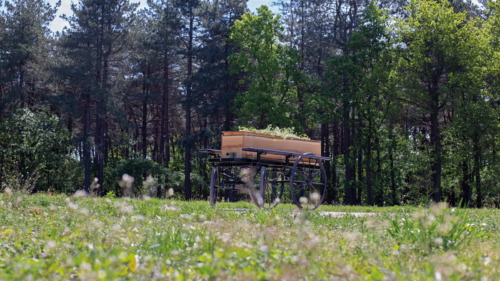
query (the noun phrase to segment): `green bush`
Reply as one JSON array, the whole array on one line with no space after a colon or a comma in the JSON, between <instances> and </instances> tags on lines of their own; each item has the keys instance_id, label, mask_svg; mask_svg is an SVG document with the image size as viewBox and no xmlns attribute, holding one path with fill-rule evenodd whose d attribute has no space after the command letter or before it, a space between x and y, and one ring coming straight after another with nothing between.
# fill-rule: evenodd
<instances>
[{"instance_id":1,"label":"green bush","mask_svg":"<svg viewBox=\"0 0 500 281\"><path fill-rule=\"evenodd\" d=\"M71 192L75 190L80 175L78 162L72 155L71 134L61 123L58 117L44 110L33 112L27 109L22 109L0 123L0 160L3 169L1 174L0 181L4 187L8 187L14 190L20 188L26 193L47 191L48 190L59 192Z\"/></svg>"}]
</instances>

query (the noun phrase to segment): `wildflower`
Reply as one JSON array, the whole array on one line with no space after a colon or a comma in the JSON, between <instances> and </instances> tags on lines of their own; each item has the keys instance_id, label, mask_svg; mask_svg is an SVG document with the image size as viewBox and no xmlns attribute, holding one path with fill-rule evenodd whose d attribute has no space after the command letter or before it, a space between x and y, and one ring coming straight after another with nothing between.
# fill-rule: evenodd
<instances>
[{"instance_id":1,"label":"wildflower","mask_svg":"<svg viewBox=\"0 0 500 281\"><path fill-rule=\"evenodd\" d=\"M87 271L87 272L91 270L91 265L85 262L83 262L80 266L80 267L83 271Z\"/></svg>"},{"instance_id":2,"label":"wildflower","mask_svg":"<svg viewBox=\"0 0 500 281\"><path fill-rule=\"evenodd\" d=\"M126 196L131 196L132 194L132 187L134 180L135 179L131 176L127 174L123 174L122 176L122 180L119 181L119 186L122 187L123 191L123 194Z\"/></svg>"},{"instance_id":3,"label":"wildflower","mask_svg":"<svg viewBox=\"0 0 500 281\"><path fill-rule=\"evenodd\" d=\"M6 187L4 190L4 193L6 197L8 197L12 195L12 190L10 188Z\"/></svg>"},{"instance_id":4,"label":"wildflower","mask_svg":"<svg viewBox=\"0 0 500 281\"><path fill-rule=\"evenodd\" d=\"M45 248L49 251L55 248L56 248L57 244L52 240L51 239L47 240Z\"/></svg>"},{"instance_id":5,"label":"wildflower","mask_svg":"<svg viewBox=\"0 0 500 281\"><path fill-rule=\"evenodd\" d=\"M87 217L89 214L90 213L88 209L83 208L79 210L79 213L83 215L85 217Z\"/></svg>"},{"instance_id":6,"label":"wildflower","mask_svg":"<svg viewBox=\"0 0 500 281\"><path fill-rule=\"evenodd\" d=\"M425 213L421 211L418 211L413 214L413 218L416 220L420 220L424 218L425 218Z\"/></svg>"},{"instance_id":7,"label":"wildflower","mask_svg":"<svg viewBox=\"0 0 500 281\"><path fill-rule=\"evenodd\" d=\"M278 198L277 198L274 200L274 204L279 204L280 203L280 199Z\"/></svg>"},{"instance_id":8,"label":"wildflower","mask_svg":"<svg viewBox=\"0 0 500 281\"><path fill-rule=\"evenodd\" d=\"M447 222L440 224L438 228L438 232L442 235L446 235L451 231L452 227L450 223L445 223Z\"/></svg>"},{"instance_id":9,"label":"wildflower","mask_svg":"<svg viewBox=\"0 0 500 281\"><path fill-rule=\"evenodd\" d=\"M436 245L441 246L443 243L443 239L439 237L434 240L434 241Z\"/></svg>"},{"instance_id":10,"label":"wildflower","mask_svg":"<svg viewBox=\"0 0 500 281\"><path fill-rule=\"evenodd\" d=\"M300 197L299 201L301 205L306 205L308 203L308 199L305 197Z\"/></svg>"},{"instance_id":11,"label":"wildflower","mask_svg":"<svg viewBox=\"0 0 500 281\"><path fill-rule=\"evenodd\" d=\"M256 192L254 193L256 198L257 198L257 202L259 206L264 206L264 200L260 193L261 192Z\"/></svg>"},{"instance_id":12,"label":"wildflower","mask_svg":"<svg viewBox=\"0 0 500 281\"><path fill-rule=\"evenodd\" d=\"M106 276L106 272L105 271L101 269L101 270L98 271L97 276L98 278L102 280L105 279Z\"/></svg>"},{"instance_id":13,"label":"wildflower","mask_svg":"<svg viewBox=\"0 0 500 281\"><path fill-rule=\"evenodd\" d=\"M168 193L168 197L172 197L174 195L174 191L173 188L169 188Z\"/></svg>"},{"instance_id":14,"label":"wildflower","mask_svg":"<svg viewBox=\"0 0 500 281\"><path fill-rule=\"evenodd\" d=\"M68 209L69 207L70 211L75 211L78 207L77 205L71 202L68 203Z\"/></svg>"},{"instance_id":15,"label":"wildflower","mask_svg":"<svg viewBox=\"0 0 500 281\"><path fill-rule=\"evenodd\" d=\"M310 199L313 204L314 204L318 203L321 198L320 194L318 192L314 192L310 195Z\"/></svg>"},{"instance_id":16,"label":"wildflower","mask_svg":"<svg viewBox=\"0 0 500 281\"><path fill-rule=\"evenodd\" d=\"M426 216L424 220L424 227L429 228L435 221L436 220L434 215L430 214Z\"/></svg>"},{"instance_id":17,"label":"wildflower","mask_svg":"<svg viewBox=\"0 0 500 281\"><path fill-rule=\"evenodd\" d=\"M78 198L82 198L87 196L87 193L83 190L79 190L75 192L73 196L73 197Z\"/></svg>"},{"instance_id":18,"label":"wildflower","mask_svg":"<svg viewBox=\"0 0 500 281\"><path fill-rule=\"evenodd\" d=\"M491 258L488 256L486 257L485 257L483 262L484 266L488 266L491 262Z\"/></svg>"},{"instance_id":19,"label":"wildflower","mask_svg":"<svg viewBox=\"0 0 500 281\"><path fill-rule=\"evenodd\" d=\"M260 247L260 251L266 253L270 252L269 251L269 249L267 245L263 245Z\"/></svg>"}]
</instances>

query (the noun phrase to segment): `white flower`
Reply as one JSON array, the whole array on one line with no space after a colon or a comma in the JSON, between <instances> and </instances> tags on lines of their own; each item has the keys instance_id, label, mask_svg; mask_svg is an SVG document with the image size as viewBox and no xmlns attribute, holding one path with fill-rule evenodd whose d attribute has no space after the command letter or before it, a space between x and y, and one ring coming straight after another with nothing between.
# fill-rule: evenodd
<instances>
[{"instance_id":1,"label":"white flower","mask_svg":"<svg viewBox=\"0 0 500 281\"><path fill-rule=\"evenodd\" d=\"M299 201L301 204L302 205L306 205L308 203L308 199L305 197L300 197Z\"/></svg>"},{"instance_id":2,"label":"white flower","mask_svg":"<svg viewBox=\"0 0 500 281\"><path fill-rule=\"evenodd\" d=\"M87 193L83 190L79 190L75 192L73 196L77 198L82 198L87 196Z\"/></svg>"},{"instance_id":3,"label":"white flower","mask_svg":"<svg viewBox=\"0 0 500 281\"><path fill-rule=\"evenodd\" d=\"M443 239L439 237L434 240L434 241L436 244L437 245L442 245L443 243Z\"/></svg>"},{"instance_id":4,"label":"white flower","mask_svg":"<svg viewBox=\"0 0 500 281\"><path fill-rule=\"evenodd\" d=\"M47 240L46 244L46 248L47 250L51 250L55 248L57 245L54 241L49 239L50 240Z\"/></svg>"},{"instance_id":5,"label":"white flower","mask_svg":"<svg viewBox=\"0 0 500 281\"><path fill-rule=\"evenodd\" d=\"M169 188L168 193L168 197L172 197L174 195L174 191L173 188Z\"/></svg>"},{"instance_id":6,"label":"white flower","mask_svg":"<svg viewBox=\"0 0 500 281\"><path fill-rule=\"evenodd\" d=\"M4 190L4 193L8 198L11 194L12 196L12 190L10 188L6 187Z\"/></svg>"},{"instance_id":7,"label":"white flower","mask_svg":"<svg viewBox=\"0 0 500 281\"><path fill-rule=\"evenodd\" d=\"M260 251L265 253L269 252L269 249L267 245L263 245L260 247Z\"/></svg>"},{"instance_id":8,"label":"white flower","mask_svg":"<svg viewBox=\"0 0 500 281\"><path fill-rule=\"evenodd\" d=\"M68 207L71 211L75 211L78 207L77 205L71 202L68 203Z\"/></svg>"},{"instance_id":9,"label":"white flower","mask_svg":"<svg viewBox=\"0 0 500 281\"><path fill-rule=\"evenodd\" d=\"M313 204L316 204L321 198L320 194L318 192L314 192L310 195L310 199Z\"/></svg>"}]
</instances>

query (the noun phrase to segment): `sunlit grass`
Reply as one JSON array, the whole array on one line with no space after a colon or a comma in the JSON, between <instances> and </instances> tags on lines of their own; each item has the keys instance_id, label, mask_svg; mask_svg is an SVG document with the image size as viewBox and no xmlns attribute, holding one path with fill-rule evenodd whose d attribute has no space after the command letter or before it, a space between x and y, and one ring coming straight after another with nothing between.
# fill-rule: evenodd
<instances>
[{"instance_id":1,"label":"sunlit grass","mask_svg":"<svg viewBox=\"0 0 500 281\"><path fill-rule=\"evenodd\" d=\"M453 210L442 206L431 209L407 207L376 208L372 207L321 206L317 211L298 213L293 205L281 204L272 211L259 210L250 203L218 203L216 208L211 208L207 202L191 202L151 199L144 200L53 196L43 194L31 196L13 193L0 195L0 280L111 280L115 279L146 280L367 280L500 280L500 257L499 210ZM446 247L437 238L464 241ZM466 227L460 236L453 236L454 227ZM375 213L369 216L357 217L352 214L359 212ZM341 216L331 217L324 212L342 212ZM418 233L426 232L427 238L419 238L411 232ZM435 220L426 221L431 214Z\"/></svg>"}]
</instances>

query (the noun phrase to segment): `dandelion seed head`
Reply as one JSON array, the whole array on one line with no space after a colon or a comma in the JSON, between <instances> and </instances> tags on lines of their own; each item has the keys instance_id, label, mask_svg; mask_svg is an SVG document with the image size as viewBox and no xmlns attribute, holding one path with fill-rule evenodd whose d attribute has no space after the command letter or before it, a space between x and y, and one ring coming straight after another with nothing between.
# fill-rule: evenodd
<instances>
[{"instance_id":1,"label":"dandelion seed head","mask_svg":"<svg viewBox=\"0 0 500 281\"><path fill-rule=\"evenodd\" d=\"M91 265L85 262L84 262L80 265L80 269L82 269L82 270L87 272L91 270Z\"/></svg>"},{"instance_id":2,"label":"dandelion seed head","mask_svg":"<svg viewBox=\"0 0 500 281\"><path fill-rule=\"evenodd\" d=\"M442 235L446 235L449 234L452 229L452 225L449 223L443 222L445 223L440 224L438 228L438 232Z\"/></svg>"},{"instance_id":3,"label":"dandelion seed head","mask_svg":"<svg viewBox=\"0 0 500 281\"><path fill-rule=\"evenodd\" d=\"M151 185L153 185L155 182L154 178L151 176L147 176L146 180L146 184Z\"/></svg>"},{"instance_id":4,"label":"dandelion seed head","mask_svg":"<svg viewBox=\"0 0 500 281\"><path fill-rule=\"evenodd\" d=\"M168 191L168 197L172 197L174 194L174 192L173 188L169 188Z\"/></svg>"},{"instance_id":5,"label":"dandelion seed head","mask_svg":"<svg viewBox=\"0 0 500 281\"><path fill-rule=\"evenodd\" d=\"M46 241L45 245L46 249L50 251L51 250L55 248L56 248L57 244L52 240L50 239Z\"/></svg>"},{"instance_id":6,"label":"dandelion seed head","mask_svg":"<svg viewBox=\"0 0 500 281\"><path fill-rule=\"evenodd\" d=\"M443 243L443 239L439 237L435 239L434 238L434 243L437 245L441 246Z\"/></svg>"},{"instance_id":7,"label":"dandelion seed head","mask_svg":"<svg viewBox=\"0 0 500 281\"><path fill-rule=\"evenodd\" d=\"M98 271L97 276L98 278L102 280L103 278L104 280L106 276L106 272L105 271L101 269L101 270Z\"/></svg>"},{"instance_id":8,"label":"dandelion seed head","mask_svg":"<svg viewBox=\"0 0 500 281\"><path fill-rule=\"evenodd\" d=\"M82 216L87 217L85 216L89 216L90 213L88 209L84 208L83 208L79 210L79 212Z\"/></svg>"},{"instance_id":9,"label":"dandelion seed head","mask_svg":"<svg viewBox=\"0 0 500 281\"><path fill-rule=\"evenodd\" d=\"M260 193L261 192L256 192L254 193L256 198L257 198L257 202L259 206L263 206L264 204L264 200Z\"/></svg>"},{"instance_id":10,"label":"dandelion seed head","mask_svg":"<svg viewBox=\"0 0 500 281\"><path fill-rule=\"evenodd\" d=\"M416 211L418 212L413 213L413 218L416 220L422 220L426 216L425 212L421 211Z\"/></svg>"},{"instance_id":11,"label":"dandelion seed head","mask_svg":"<svg viewBox=\"0 0 500 281\"><path fill-rule=\"evenodd\" d=\"M431 214L428 214L424 219L424 227L429 228L436 220L435 216Z\"/></svg>"},{"instance_id":12,"label":"dandelion seed head","mask_svg":"<svg viewBox=\"0 0 500 281\"><path fill-rule=\"evenodd\" d=\"M83 190L80 190L76 191L73 195L73 197L78 198L83 198L87 196L87 193Z\"/></svg>"},{"instance_id":13,"label":"dandelion seed head","mask_svg":"<svg viewBox=\"0 0 500 281\"><path fill-rule=\"evenodd\" d=\"M72 202L69 202L67 206L68 206L69 210L73 212L73 211L77 210L78 206Z\"/></svg>"},{"instance_id":14,"label":"dandelion seed head","mask_svg":"<svg viewBox=\"0 0 500 281\"><path fill-rule=\"evenodd\" d=\"M300 197L299 201L301 205L306 205L308 203L308 199L305 197Z\"/></svg>"},{"instance_id":15,"label":"dandelion seed head","mask_svg":"<svg viewBox=\"0 0 500 281\"><path fill-rule=\"evenodd\" d=\"M12 195L12 190L8 187L7 186L4 190L4 193L6 197L8 197Z\"/></svg>"},{"instance_id":16,"label":"dandelion seed head","mask_svg":"<svg viewBox=\"0 0 500 281\"><path fill-rule=\"evenodd\" d=\"M313 204L315 204L319 202L321 198L320 194L318 192L314 192L310 195L310 199Z\"/></svg>"},{"instance_id":17,"label":"dandelion seed head","mask_svg":"<svg viewBox=\"0 0 500 281\"><path fill-rule=\"evenodd\" d=\"M262 252L267 253L269 252L269 247L266 245L261 245L259 250Z\"/></svg>"}]
</instances>

